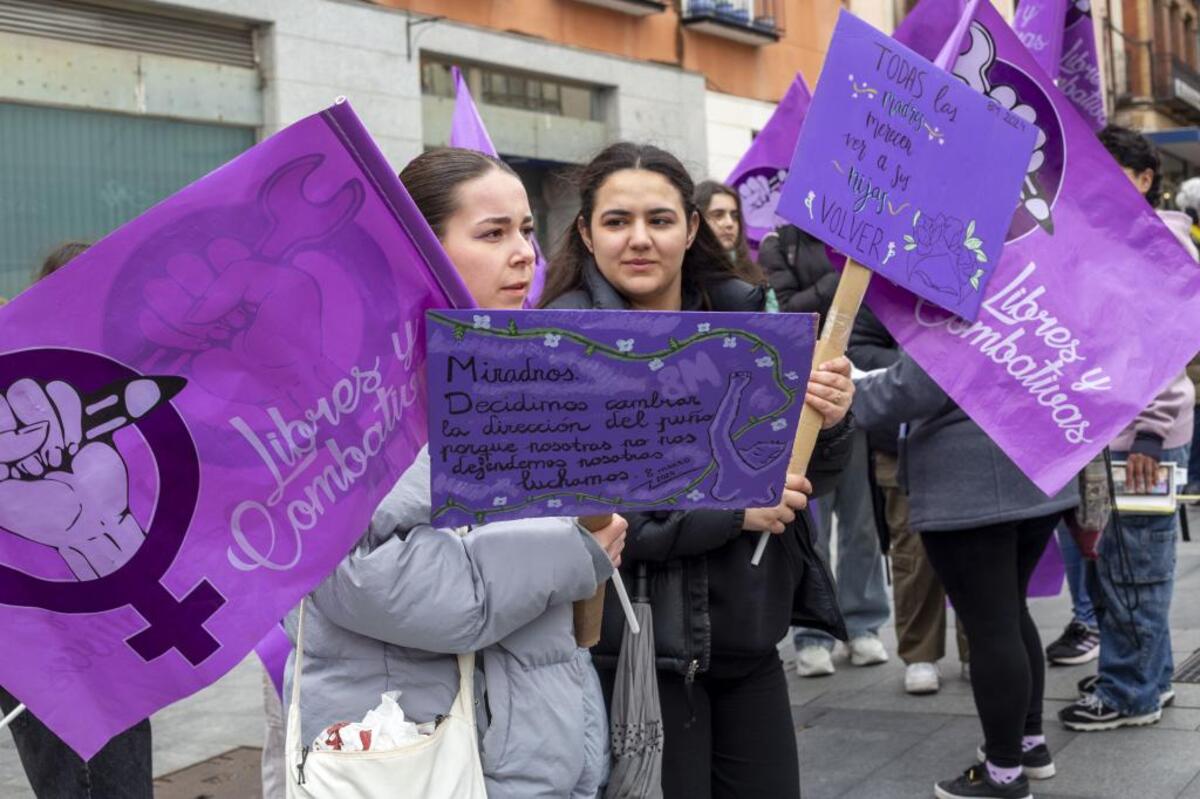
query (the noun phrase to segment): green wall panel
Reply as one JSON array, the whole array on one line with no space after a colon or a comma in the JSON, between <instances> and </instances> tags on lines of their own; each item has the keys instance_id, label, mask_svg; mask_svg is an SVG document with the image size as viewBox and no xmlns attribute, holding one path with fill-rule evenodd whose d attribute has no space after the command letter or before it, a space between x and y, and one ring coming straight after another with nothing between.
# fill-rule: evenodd
<instances>
[{"instance_id":1,"label":"green wall panel","mask_svg":"<svg viewBox=\"0 0 1200 799\"><path fill-rule=\"evenodd\" d=\"M47 253L62 242L73 239L96 240L169 195L216 168L255 143L255 131L251 128L194 123L108 113L0 103L0 296L11 297L28 285L32 273Z\"/></svg>"}]
</instances>

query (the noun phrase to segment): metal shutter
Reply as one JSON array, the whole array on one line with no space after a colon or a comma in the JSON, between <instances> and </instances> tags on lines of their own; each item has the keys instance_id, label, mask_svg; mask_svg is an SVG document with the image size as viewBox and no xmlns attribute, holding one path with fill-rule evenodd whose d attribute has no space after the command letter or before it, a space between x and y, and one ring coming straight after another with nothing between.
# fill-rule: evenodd
<instances>
[{"instance_id":1,"label":"metal shutter","mask_svg":"<svg viewBox=\"0 0 1200 799\"><path fill-rule=\"evenodd\" d=\"M59 39L251 68L257 66L253 27L248 23L209 16L203 19L137 10L72 0L0 0L0 31Z\"/></svg>"}]
</instances>

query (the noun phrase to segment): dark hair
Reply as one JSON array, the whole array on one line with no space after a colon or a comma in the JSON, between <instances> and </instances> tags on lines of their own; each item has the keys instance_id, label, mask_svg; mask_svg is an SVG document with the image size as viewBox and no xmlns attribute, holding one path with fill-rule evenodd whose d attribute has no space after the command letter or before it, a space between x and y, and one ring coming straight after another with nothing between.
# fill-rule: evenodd
<instances>
[{"instance_id":1,"label":"dark hair","mask_svg":"<svg viewBox=\"0 0 1200 799\"><path fill-rule=\"evenodd\" d=\"M688 172L674 155L653 145L619 142L608 146L575 173L574 180L580 195L580 212L561 237L548 266L545 286L539 304L543 308L563 295L584 287L584 265L592 261L592 257L578 229L577 219L590 226L598 190L613 173L626 169L645 170L662 175L678 190L685 215L685 223L698 211L694 199L694 184ZM685 253L682 266L682 281L685 288L690 288L700 295L704 307L708 306L707 287L715 282L736 277L720 243L707 224L701 220L696 237Z\"/></svg>"},{"instance_id":2,"label":"dark hair","mask_svg":"<svg viewBox=\"0 0 1200 799\"><path fill-rule=\"evenodd\" d=\"M767 279L763 269L751 259L745 231L745 223L740 195L730 186L711 180L705 180L697 185L694 196L701 215L706 215L713 199L718 194L728 196L734 200L738 224L738 233L732 252L733 270L738 277L756 285L766 285Z\"/></svg>"},{"instance_id":3,"label":"dark hair","mask_svg":"<svg viewBox=\"0 0 1200 799\"><path fill-rule=\"evenodd\" d=\"M1100 141L1121 166L1140 173L1148 169L1153 171L1153 180L1144 197L1153 207L1157 207L1161 199L1162 177L1160 159L1152 143L1139 132L1119 125L1109 124L1100 131L1098 135Z\"/></svg>"},{"instance_id":4,"label":"dark hair","mask_svg":"<svg viewBox=\"0 0 1200 799\"><path fill-rule=\"evenodd\" d=\"M90 243L82 241L70 241L60 245L52 251L45 259L35 275L35 280L41 280L57 271L90 247Z\"/></svg>"},{"instance_id":5,"label":"dark hair","mask_svg":"<svg viewBox=\"0 0 1200 799\"><path fill-rule=\"evenodd\" d=\"M412 198L415 204L439 239L444 235L444 223L457 210L459 201L457 189L464 183L483 176L492 170L498 170L517 177L515 172L500 159L470 149L446 147L426 151L409 162L399 174L400 179Z\"/></svg>"}]
</instances>

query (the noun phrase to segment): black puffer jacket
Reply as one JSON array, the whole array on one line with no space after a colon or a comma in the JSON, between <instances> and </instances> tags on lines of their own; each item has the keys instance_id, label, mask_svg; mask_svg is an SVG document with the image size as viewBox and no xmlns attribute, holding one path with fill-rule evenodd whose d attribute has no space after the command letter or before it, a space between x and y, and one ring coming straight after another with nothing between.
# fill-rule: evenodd
<instances>
[{"instance_id":1,"label":"black puffer jacket","mask_svg":"<svg viewBox=\"0 0 1200 799\"><path fill-rule=\"evenodd\" d=\"M763 268L778 299L781 312L808 312L820 314L822 322L828 313L840 277L830 262L824 243L793 225L784 225L764 237L759 250L759 265Z\"/></svg>"},{"instance_id":2,"label":"black puffer jacket","mask_svg":"<svg viewBox=\"0 0 1200 799\"><path fill-rule=\"evenodd\" d=\"M772 650L791 624L823 629L843 640L847 637L832 578L812 543L813 522L805 511L782 535L772 535L759 568L749 564L758 536L743 531L744 510L705 510L624 514L629 526L621 571L627 586L634 591L639 570L648 575L658 668L687 675L707 671L714 654L722 661L757 658ZM817 495L831 491L850 453L850 420L821 434L808 476ZM708 303L685 289L684 310L754 311L762 309L765 289L731 279L708 289ZM584 270L585 287L556 299L550 308L627 310L627 303L591 264ZM625 621L613 590L606 593L601 642L592 651L598 668L615 668Z\"/></svg>"}]
</instances>

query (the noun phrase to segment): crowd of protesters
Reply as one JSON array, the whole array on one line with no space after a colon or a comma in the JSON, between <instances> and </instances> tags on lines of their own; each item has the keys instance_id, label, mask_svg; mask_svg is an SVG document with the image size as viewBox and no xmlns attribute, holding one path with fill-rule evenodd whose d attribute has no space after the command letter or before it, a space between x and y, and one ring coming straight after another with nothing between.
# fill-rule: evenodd
<instances>
[{"instance_id":1,"label":"crowd of protesters","mask_svg":"<svg viewBox=\"0 0 1200 799\"><path fill-rule=\"evenodd\" d=\"M920 696L940 690L948 614L955 618L962 679L970 680L981 727L977 763L936 785L938 797L1029 798L1030 783L1056 774L1042 714L1046 664L1098 664L1057 719L1068 729L1087 732L1155 723L1174 699L1169 623L1177 533L1175 516L1113 514L1100 537L1080 535L1081 495L1075 480L1053 495L1045 495L904 351L866 307L857 320L847 357L815 364L805 400L820 415L822 428L808 473L788 475L780 504L767 508L627 513L593 529L572 518L530 519L449 531L430 525L429 456L424 450L387 496L352 551L287 620L294 640L303 624L302 738L309 742L330 724L364 716L385 692L399 690L406 713L417 723L445 718L468 689L484 782L456 795L500 797L605 797L613 751L635 732L608 724L626 617L609 591L599 643L586 649L575 639L572 605L593 596L618 568L628 584L645 583L652 612L662 744L658 796L798 798L805 760L797 750L781 646L796 649L795 670L802 679L831 675L840 659L864 668L890 659L879 633L893 614L906 691ZM575 173L580 210L550 256L540 307L638 312L688 310L828 313L838 280L834 253L795 226L782 225L750 250L735 189L709 181L697 185L676 157L654 146L618 142ZM527 298L535 265L529 197L515 173L499 159L448 147L417 156L399 175L480 308L520 308ZM38 797L150 797L150 722L141 722L85 764L27 712L10 727L27 774ZM1111 460L1125 463L1127 491L1149 492L1163 466L1196 466L1197 369L1178 377L1110 444ZM1044 645L1026 604L1030 578L1048 545L1061 548L1074 615L1060 639ZM1153 146L1137 132L1110 125L1099 138L1152 207L1160 204L1162 174ZM1195 258L1200 185L1183 186L1176 196L1182 210L1158 212ZM749 565L758 535L771 535L762 567ZM87 245L71 245L46 262L47 275ZM0 707L9 712L17 701L0 690ZM266 785L267 796L283 796L278 783ZM892 577L889 603L884 555Z\"/></svg>"}]
</instances>

